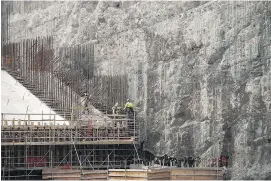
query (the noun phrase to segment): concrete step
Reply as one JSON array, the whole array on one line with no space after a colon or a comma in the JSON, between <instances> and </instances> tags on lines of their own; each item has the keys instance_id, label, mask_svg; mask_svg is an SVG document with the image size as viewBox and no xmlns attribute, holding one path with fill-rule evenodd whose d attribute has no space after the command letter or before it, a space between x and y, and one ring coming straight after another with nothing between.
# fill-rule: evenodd
<instances>
[{"instance_id":1,"label":"concrete step","mask_svg":"<svg viewBox=\"0 0 271 181\"><path fill-rule=\"evenodd\" d=\"M58 114L60 116L65 118L66 119L71 119L71 115L66 115L62 114L64 115Z\"/></svg>"},{"instance_id":2,"label":"concrete step","mask_svg":"<svg viewBox=\"0 0 271 181\"><path fill-rule=\"evenodd\" d=\"M38 87L33 84L29 82L23 82L22 84L26 87L34 89L38 89L36 88Z\"/></svg>"},{"instance_id":3,"label":"concrete step","mask_svg":"<svg viewBox=\"0 0 271 181\"><path fill-rule=\"evenodd\" d=\"M52 108L52 107L56 107L60 104L57 102L45 101L41 101L43 102L47 105Z\"/></svg>"},{"instance_id":4,"label":"concrete step","mask_svg":"<svg viewBox=\"0 0 271 181\"><path fill-rule=\"evenodd\" d=\"M10 75L15 76L21 77L20 76L18 72L14 72L9 70L7 71Z\"/></svg>"},{"instance_id":5,"label":"concrete step","mask_svg":"<svg viewBox=\"0 0 271 181\"><path fill-rule=\"evenodd\" d=\"M68 113L72 113L66 109L64 110L57 108L51 108L55 111L57 112L61 112L65 113L63 112Z\"/></svg>"},{"instance_id":6,"label":"concrete step","mask_svg":"<svg viewBox=\"0 0 271 181\"><path fill-rule=\"evenodd\" d=\"M23 79L25 78L13 76L13 78L14 78L20 82L21 84L21 81L25 80Z\"/></svg>"},{"instance_id":7,"label":"concrete step","mask_svg":"<svg viewBox=\"0 0 271 181\"><path fill-rule=\"evenodd\" d=\"M37 87L34 91L33 89L33 93L47 93L45 91L40 89Z\"/></svg>"},{"instance_id":8,"label":"concrete step","mask_svg":"<svg viewBox=\"0 0 271 181\"><path fill-rule=\"evenodd\" d=\"M37 95L35 96L42 100L48 100L48 97L46 95L42 94L35 94L33 95ZM55 100L55 99L54 98L54 100Z\"/></svg>"},{"instance_id":9,"label":"concrete step","mask_svg":"<svg viewBox=\"0 0 271 181\"><path fill-rule=\"evenodd\" d=\"M66 113L58 112L57 114L61 116L71 116L71 114L70 113Z\"/></svg>"},{"instance_id":10,"label":"concrete step","mask_svg":"<svg viewBox=\"0 0 271 181\"><path fill-rule=\"evenodd\" d=\"M26 87L28 90L33 91L37 90L36 89L36 87L32 85L29 85L23 84L25 88Z\"/></svg>"},{"instance_id":11,"label":"concrete step","mask_svg":"<svg viewBox=\"0 0 271 181\"><path fill-rule=\"evenodd\" d=\"M59 106L60 103L59 102L47 101L41 101L48 105L52 105L50 107L52 106L52 108L55 107Z\"/></svg>"},{"instance_id":12,"label":"concrete step","mask_svg":"<svg viewBox=\"0 0 271 181\"><path fill-rule=\"evenodd\" d=\"M45 97L44 93L45 94L44 92L37 92L31 91L33 95L34 94L36 97L40 98Z\"/></svg>"},{"instance_id":13,"label":"concrete step","mask_svg":"<svg viewBox=\"0 0 271 181\"><path fill-rule=\"evenodd\" d=\"M65 110L63 109L57 108L53 108L54 111L61 112L72 113L70 112L66 109Z\"/></svg>"},{"instance_id":14,"label":"concrete step","mask_svg":"<svg viewBox=\"0 0 271 181\"><path fill-rule=\"evenodd\" d=\"M36 88L36 86L31 83L27 81L22 80L18 80L20 83L26 87L31 88Z\"/></svg>"},{"instance_id":15,"label":"concrete step","mask_svg":"<svg viewBox=\"0 0 271 181\"><path fill-rule=\"evenodd\" d=\"M59 106L60 105L52 105L51 107L52 109L56 109L57 110Z\"/></svg>"},{"instance_id":16,"label":"concrete step","mask_svg":"<svg viewBox=\"0 0 271 181\"><path fill-rule=\"evenodd\" d=\"M71 113L67 111L62 111L52 110L58 113L59 114L64 115L65 114L66 115L70 115Z\"/></svg>"},{"instance_id":17,"label":"concrete step","mask_svg":"<svg viewBox=\"0 0 271 181\"><path fill-rule=\"evenodd\" d=\"M37 89L32 92L34 93L43 93L49 95L53 95L53 93L46 92L46 90L43 90Z\"/></svg>"},{"instance_id":18,"label":"concrete step","mask_svg":"<svg viewBox=\"0 0 271 181\"><path fill-rule=\"evenodd\" d=\"M61 102L55 99L56 98L48 97L43 97L42 100L50 101Z\"/></svg>"}]
</instances>

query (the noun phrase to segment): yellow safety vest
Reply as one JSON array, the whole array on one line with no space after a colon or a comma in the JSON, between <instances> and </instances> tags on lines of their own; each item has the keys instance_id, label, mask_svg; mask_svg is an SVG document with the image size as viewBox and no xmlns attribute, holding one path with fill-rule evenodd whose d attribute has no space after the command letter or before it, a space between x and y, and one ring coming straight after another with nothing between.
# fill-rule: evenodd
<instances>
[{"instance_id":1,"label":"yellow safety vest","mask_svg":"<svg viewBox=\"0 0 271 181\"><path fill-rule=\"evenodd\" d=\"M133 108L133 104L129 102L127 104L126 102L126 107L129 108Z\"/></svg>"}]
</instances>

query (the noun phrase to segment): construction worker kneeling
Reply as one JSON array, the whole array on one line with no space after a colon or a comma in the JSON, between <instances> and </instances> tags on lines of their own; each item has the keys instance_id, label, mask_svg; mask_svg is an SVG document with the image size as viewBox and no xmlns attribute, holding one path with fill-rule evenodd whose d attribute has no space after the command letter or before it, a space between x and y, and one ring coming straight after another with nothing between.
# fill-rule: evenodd
<instances>
[{"instance_id":1,"label":"construction worker kneeling","mask_svg":"<svg viewBox=\"0 0 271 181\"><path fill-rule=\"evenodd\" d=\"M118 107L118 103L116 103L112 108L112 113L115 114L119 114L121 109L121 107Z\"/></svg>"}]
</instances>

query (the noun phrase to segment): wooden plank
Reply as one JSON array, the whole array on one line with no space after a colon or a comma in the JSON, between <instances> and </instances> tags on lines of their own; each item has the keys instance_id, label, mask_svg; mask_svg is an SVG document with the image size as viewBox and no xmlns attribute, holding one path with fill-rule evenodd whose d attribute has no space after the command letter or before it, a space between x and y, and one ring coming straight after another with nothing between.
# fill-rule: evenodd
<instances>
[{"instance_id":1,"label":"wooden plank","mask_svg":"<svg viewBox=\"0 0 271 181\"><path fill-rule=\"evenodd\" d=\"M83 173L83 175L88 174L108 174L108 171L106 170L91 170L93 171L86 170L88 171L83 171L82 175Z\"/></svg>"},{"instance_id":2,"label":"wooden plank","mask_svg":"<svg viewBox=\"0 0 271 181\"><path fill-rule=\"evenodd\" d=\"M50 179L51 181L53 178L54 177L50 175L46 176L48 175L43 175L42 178L44 180Z\"/></svg>"},{"instance_id":3,"label":"wooden plank","mask_svg":"<svg viewBox=\"0 0 271 181\"><path fill-rule=\"evenodd\" d=\"M159 173L158 170L155 171L157 172L148 172L148 180L170 180L170 170L161 170Z\"/></svg>"},{"instance_id":4,"label":"wooden plank","mask_svg":"<svg viewBox=\"0 0 271 181\"><path fill-rule=\"evenodd\" d=\"M53 175L54 178L79 178L80 180L80 175Z\"/></svg>"},{"instance_id":5,"label":"wooden plank","mask_svg":"<svg viewBox=\"0 0 271 181\"><path fill-rule=\"evenodd\" d=\"M108 175L108 173L103 171L104 172L100 172L86 173L82 173L81 175L81 179L100 179L102 178L106 180Z\"/></svg>"},{"instance_id":6,"label":"wooden plank","mask_svg":"<svg viewBox=\"0 0 271 181\"><path fill-rule=\"evenodd\" d=\"M141 172L135 171L137 172L129 171L109 171L109 177L116 177L114 176L123 177L128 177L126 176L131 177L137 177L142 178L140 177L144 178L147 178L147 173L145 172Z\"/></svg>"},{"instance_id":7,"label":"wooden plank","mask_svg":"<svg viewBox=\"0 0 271 181\"><path fill-rule=\"evenodd\" d=\"M212 170L216 169L213 167L174 167L170 169L173 170L178 170L176 171L181 170Z\"/></svg>"},{"instance_id":8,"label":"wooden plank","mask_svg":"<svg viewBox=\"0 0 271 181\"><path fill-rule=\"evenodd\" d=\"M170 169L166 169L162 168L163 169L160 168L158 169L148 169L148 173L160 173L161 172L170 173Z\"/></svg>"},{"instance_id":9,"label":"wooden plank","mask_svg":"<svg viewBox=\"0 0 271 181\"><path fill-rule=\"evenodd\" d=\"M115 176L117 177L109 177L109 180L148 180L146 178L134 177L119 177Z\"/></svg>"},{"instance_id":10,"label":"wooden plank","mask_svg":"<svg viewBox=\"0 0 271 181\"><path fill-rule=\"evenodd\" d=\"M217 170L195 170L195 174L216 174L220 172Z\"/></svg>"},{"instance_id":11,"label":"wooden plank","mask_svg":"<svg viewBox=\"0 0 271 181\"><path fill-rule=\"evenodd\" d=\"M184 176L171 176L171 180L194 180L194 176L188 176L182 175Z\"/></svg>"},{"instance_id":12,"label":"wooden plank","mask_svg":"<svg viewBox=\"0 0 271 181\"><path fill-rule=\"evenodd\" d=\"M171 180L192 180L190 179L195 180L220 180L222 179L222 175L212 174L181 174L177 175L178 174L174 175L171 175Z\"/></svg>"},{"instance_id":13,"label":"wooden plank","mask_svg":"<svg viewBox=\"0 0 271 181\"><path fill-rule=\"evenodd\" d=\"M83 175L85 176L81 175L81 179L103 179L101 178L106 179L107 179L107 175L93 176Z\"/></svg>"},{"instance_id":14,"label":"wooden plank","mask_svg":"<svg viewBox=\"0 0 271 181\"><path fill-rule=\"evenodd\" d=\"M186 175L180 175L178 176L171 176L171 180L222 180L222 176L212 176L208 175L202 176Z\"/></svg>"},{"instance_id":15,"label":"wooden plank","mask_svg":"<svg viewBox=\"0 0 271 181\"><path fill-rule=\"evenodd\" d=\"M171 169L171 175L176 175L191 174L214 174L221 173L222 170L219 169L219 170L215 168L209 169L203 168L205 169L196 168L198 169Z\"/></svg>"},{"instance_id":16,"label":"wooden plank","mask_svg":"<svg viewBox=\"0 0 271 181\"><path fill-rule=\"evenodd\" d=\"M97 178L91 178L93 177L87 178L82 178L81 176L81 180L107 180L107 177Z\"/></svg>"},{"instance_id":17,"label":"wooden plank","mask_svg":"<svg viewBox=\"0 0 271 181\"><path fill-rule=\"evenodd\" d=\"M167 173L154 173L152 174L148 173L148 178L158 178L156 179L161 178L166 178L164 177L170 178L170 173L169 172Z\"/></svg>"},{"instance_id":18,"label":"wooden plank","mask_svg":"<svg viewBox=\"0 0 271 181\"><path fill-rule=\"evenodd\" d=\"M109 169L109 173L111 171L127 171L127 170L135 172L143 172L143 171L147 172L147 170L139 169Z\"/></svg>"},{"instance_id":19,"label":"wooden plank","mask_svg":"<svg viewBox=\"0 0 271 181\"><path fill-rule=\"evenodd\" d=\"M80 177L61 177L55 178L54 176L54 180L80 180Z\"/></svg>"},{"instance_id":20,"label":"wooden plank","mask_svg":"<svg viewBox=\"0 0 271 181\"><path fill-rule=\"evenodd\" d=\"M214 176L207 175L205 176L194 176L194 179L197 180L222 180L222 177Z\"/></svg>"},{"instance_id":21,"label":"wooden plank","mask_svg":"<svg viewBox=\"0 0 271 181\"><path fill-rule=\"evenodd\" d=\"M172 175L181 175L194 174L194 170L192 169L177 169L179 170L172 169L171 172Z\"/></svg>"},{"instance_id":22,"label":"wooden plank","mask_svg":"<svg viewBox=\"0 0 271 181\"><path fill-rule=\"evenodd\" d=\"M153 177L155 178L148 178L148 180L170 180L170 177L161 177L157 178Z\"/></svg>"},{"instance_id":23,"label":"wooden plank","mask_svg":"<svg viewBox=\"0 0 271 181\"><path fill-rule=\"evenodd\" d=\"M156 169L150 170L152 169L147 170L139 169L130 169L128 170L116 169L114 170L110 170L109 173L109 179L116 180L120 179L121 180L146 180L150 179L155 180L169 180L170 178L170 170L168 169Z\"/></svg>"}]
</instances>

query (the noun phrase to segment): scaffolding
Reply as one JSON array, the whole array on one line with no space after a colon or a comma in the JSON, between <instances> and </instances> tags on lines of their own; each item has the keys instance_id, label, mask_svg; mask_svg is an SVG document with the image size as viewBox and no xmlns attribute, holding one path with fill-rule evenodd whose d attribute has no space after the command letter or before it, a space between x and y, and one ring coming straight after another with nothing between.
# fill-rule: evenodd
<instances>
[{"instance_id":1,"label":"scaffolding","mask_svg":"<svg viewBox=\"0 0 271 181\"><path fill-rule=\"evenodd\" d=\"M111 107L117 102L124 105L127 95L127 75L101 76L94 74L94 45L91 44L73 47L63 47L56 50L53 46L53 37L50 36L46 37L38 37L35 39L29 39L14 43L5 42L2 47L1 69L5 70L43 102L58 114L65 120L56 120L56 114L21 114L25 118L21 120L12 120L6 119L13 115L7 113L1 115L2 121L1 133L2 161L2 179L41 179L40 169L45 168L70 169L96 169L125 168L130 165L137 154L138 135L137 133L138 127L135 117L131 118L127 118L127 114L111 115ZM91 93L90 103L95 108L101 111L102 117L106 117L106 121L94 120L85 117L81 108L74 109L80 105L81 97L83 92ZM43 120L34 120L38 116Z\"/></svg>"},{"instance_id":2,"label":"scaffolding","mask_svg":"<svg viewBox=\"0 0 271 181\"><path fill-rule=\"evenodd\" d=\"M38 179L42 176L36 172L45 168L89 170L116 168L125 168L135 161L137 155L138 133L138 126L135 119L130 119L125 115L106 115L112 120L110 124L97 126L94 122L90 120L85 124L78 124L83 120L69 121L67 125L59 125L58 120L7 120L2 113L1 141L2 165L2 179L28 179L33 178ZM55 118L56 115L51 116ZM30 117L30 115L25 117Z\"/></svg>"}]
</instances>

